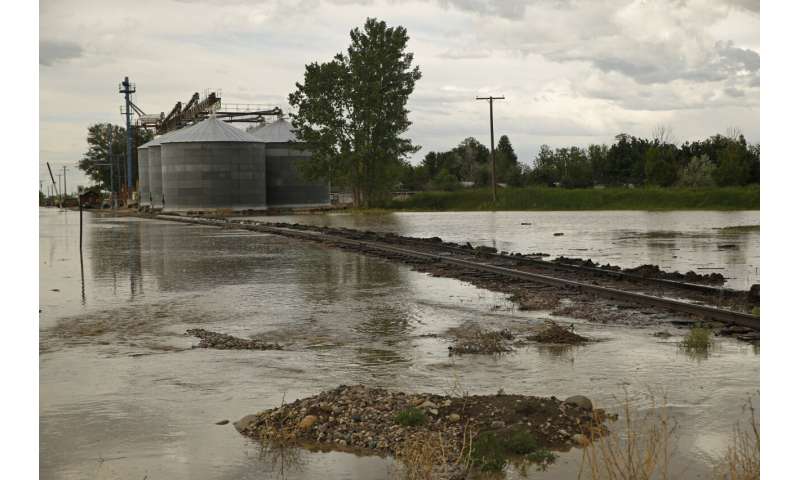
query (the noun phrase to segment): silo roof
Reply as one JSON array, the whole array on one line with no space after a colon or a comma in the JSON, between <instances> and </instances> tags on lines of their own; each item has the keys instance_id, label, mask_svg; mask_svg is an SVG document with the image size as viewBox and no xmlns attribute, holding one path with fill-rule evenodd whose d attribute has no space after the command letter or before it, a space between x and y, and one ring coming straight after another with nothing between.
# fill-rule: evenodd
<instances>
[{"instance_id":1,"label":"silo roof","mask_svg":"<svg viewBox=\"0 0 800 480\"><path fill-rule=\"evenodd\" d=\"M182 143L205 142L236 142L263 143L263 141L248 133L234 127L218 119L214 115L204 120L191 126L170 133L168 138L161 137L161 143Z\"/></svg>"},{"instance_id":2,"label":"silo roof","mask_svg":"<svg viewBox=\"0 0 800 480\"><path fill-rule=\"evenodd\" d=\"M156 146L160 146L163 141L167 140L171 136L175 134L181 130L175 130L158 136L146 143L137 148Z\"/></svg>"},{"instance_id":3,"label":"silo roof","mask_svg":"<svg viewBox=\"0 0 800 480\"><path fill-rule=\"evenodd\" d=\"M298 141L291 123L281 118L271 123L258 128L250 133L262 142L271 143L284 143L292 141Z\"/></svg>"}]
</instances>

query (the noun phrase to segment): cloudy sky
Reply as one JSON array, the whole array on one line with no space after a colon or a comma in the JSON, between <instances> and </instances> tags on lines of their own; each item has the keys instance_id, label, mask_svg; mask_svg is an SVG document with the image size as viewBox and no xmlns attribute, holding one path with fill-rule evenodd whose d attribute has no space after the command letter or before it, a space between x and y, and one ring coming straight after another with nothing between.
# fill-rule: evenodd
<instances>
[{"instance_id":1,"label":"cloudy sky","mask_svg":"<svg viewBox=\"0 0 800 480\"><path fill-rule=\"evenodd\" d=\"M469 135L488 144L488 105L474 100L475 95L506 95L495 107L495 135L508 134L522 161L530 163L541 145L562 146L610 143L619 132L648 137L657 125L670 126L677 141L700 139L736 126L752 141L759 141L760 7L756 0L428 0L272 0L180 1L40 0L40 180L47 178L45 162L68 168L68 189L89 182L76 168L85 147L86 126L98 122L123 122L117 85L127 74L137 85L136 103L148 113L168 112L178 100L186 102L194 91L221 90L224 102L288 106L286 98L310 61L326 61L348 46L348 31L372 16L409 29L410 45L423 76L410 100L412 126L408 134L422 148L415 162L430 150L447 150Z\"/></svg>"}]
</instances>

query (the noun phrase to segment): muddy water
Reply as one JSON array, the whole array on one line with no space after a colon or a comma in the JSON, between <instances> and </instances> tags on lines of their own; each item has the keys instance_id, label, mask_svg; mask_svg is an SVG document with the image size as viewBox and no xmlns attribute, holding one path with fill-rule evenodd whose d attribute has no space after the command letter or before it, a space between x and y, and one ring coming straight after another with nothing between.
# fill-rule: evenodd
<instances>
[{"instance_id":1,"label":"muddy water","mask_svg":"<svg viewBox=\"0 0 800 480\"><path fill-rule=\"evenodd\" d=\"M501 250L525 253L547 253L555 256L590 258L597 262L632 267L648 263L683 272L693 270L699 273L719 272L727 277L726 285L733 288L746 289L759 281L759 211L699 211L685 212L609 211L586 212L411 212L352 215L348 214L256 217L264 220L294 222L365 229L422 237L438 236L444 240L458 242L470 241L474 245L487 245ZM735 232L724 227L745 226L751 227Z\"/></svg>"},{"instance_id":2,"label":"muddy water","mask_svg":"<svg viewBox=\"0 0 800 480\"><path fill-rule=\"evenodd\" d=\"M346 383L359 383L411 391L448 392L456 386L475 394L506 392L563 397L583 393L602 406L613 408L627 389L637 407L648 409L647 390L666 391L668 411L678 423L675 478L705 478L715 458L721 455L747 396L758 392L760 356L752 347L733 340L719 340L707 358L688 357L672 341L653 338L654 328L635 329L575 323L578 332L604 341L564 350L532 346L502 357L448 357L446 341L421 336L472 321L488 326L531 325L550 317L544 312L519 312L505 297L455 280L430 277L388 262L268 235L129 218L86 218L83 261L78 254L77 214L41 209L40 222L40 478L76 479L81 478L387 478L394 469L391 460L347 454L300 451L264 452L228 425L214 425L218 420L229 420ZM220 351L189 348L197 340L181 334L193 326L244 337L260 335L287 345L285 351ZM531 478L575 478L580 465L580 450L564 453L548 472L531 472ZM758 235L724 241L740 244L741 264L757 264ZM478 243L493 230L475 219L462 238ZM715 251L714 235L692 239L693 249ZM743 213L728 224L757 224L757 214ZM463 213L440 219L451 236ZM432 225L415 227L420 235L436 235ZM565 226L559 242L578 241ZM348 220L339 216L331 221L360 223L363 217ZM706 227L727 226L706 221ZM738 262L724 266L733 272Z\"/></svg>"}]
</instances>

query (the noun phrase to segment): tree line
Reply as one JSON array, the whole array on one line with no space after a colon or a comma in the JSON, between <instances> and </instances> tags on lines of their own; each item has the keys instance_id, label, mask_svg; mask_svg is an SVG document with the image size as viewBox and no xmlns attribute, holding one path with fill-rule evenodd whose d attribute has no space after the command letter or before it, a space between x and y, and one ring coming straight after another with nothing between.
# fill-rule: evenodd
<instances>
[{"instance_id":1,"label":"tree line","mask_svg":"<svg viewBox=\"0 0 800 480\"><path fill-rule=\"evenodd\" d=\"M570 188L583 188L601 185L615 186L624 185L680 186L689 187L731 186L759 183L760 167L760 144L747 144L743 135L736 132L726 135L717 134L700 141L686 142L679 146L671 142L663 132L651 139L619 134L611 146L594 144L584 148L574 146L554 149L547 145L542 145L531 166L519 162L508 136L502 135L495 152L497 182L512 186L548 185ZM401 188L411 190L452 190L466 186L485 186L491 183L491 156L488 148L472 137L468 137L449 151L428 153L419 165L405 164L398 183Z\"/></svg>"}]
</instances>

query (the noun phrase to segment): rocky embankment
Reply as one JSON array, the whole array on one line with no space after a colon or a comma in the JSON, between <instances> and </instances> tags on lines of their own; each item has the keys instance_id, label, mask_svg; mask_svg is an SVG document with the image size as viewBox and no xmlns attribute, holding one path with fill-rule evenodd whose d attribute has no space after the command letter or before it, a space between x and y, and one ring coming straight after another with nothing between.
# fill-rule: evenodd
<instances>
[{"instance_id":1,"label":"rocky embankment","mask_svg":"<svg viewBox=\"0 0 800 480\"><path fill-rule=\"evenodd\" d=\"M566 449L574 445L586 445L591 437L603 436L607 431L605 425L606 415L602 409L595 409L588 398L580 396L572 397L563 401L553 397L546 398L511 394L447 396L430 394L410 394L357 385L343 386L253 415L249 415L234 424L242 434L269 444L293 444L322 449L341 449L381 455L401 456L408 444L434 433L450 450L447 462L455 466L463 455L464 447L482 433L491 432L500 438L523 433L539 446L550 449Z\"/></svg>"}]
</instances>

